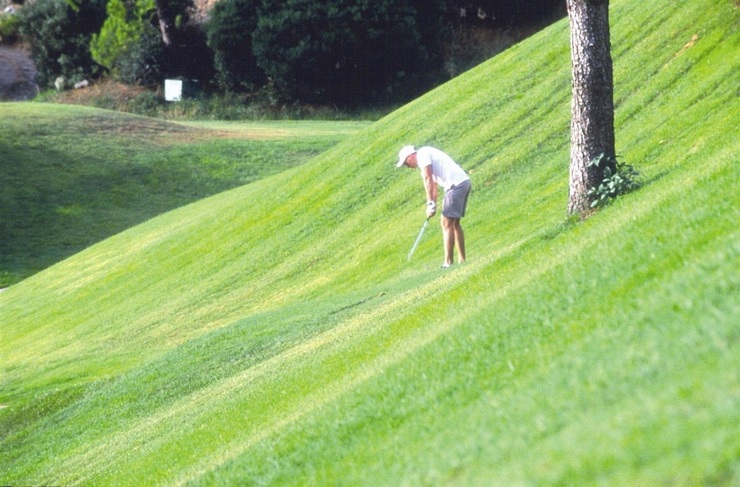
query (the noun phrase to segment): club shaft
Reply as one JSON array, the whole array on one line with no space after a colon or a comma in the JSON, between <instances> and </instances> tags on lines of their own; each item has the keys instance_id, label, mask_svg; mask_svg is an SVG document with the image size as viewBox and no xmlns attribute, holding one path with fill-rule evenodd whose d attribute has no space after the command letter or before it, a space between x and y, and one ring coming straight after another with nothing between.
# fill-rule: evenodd
<instances>
[{"instance_id":1,"label":"club shaft","mask_svg":"<svg viewBox=\"0 0 740 487\"><path fill-rule=\"evenodd\" d=\"M427 218L424 222L420 231L411 249L408 254L407 261L410 261L412 256L418 245L420 241L427 226L429 219Z\"/></svg>"}]
</instances>

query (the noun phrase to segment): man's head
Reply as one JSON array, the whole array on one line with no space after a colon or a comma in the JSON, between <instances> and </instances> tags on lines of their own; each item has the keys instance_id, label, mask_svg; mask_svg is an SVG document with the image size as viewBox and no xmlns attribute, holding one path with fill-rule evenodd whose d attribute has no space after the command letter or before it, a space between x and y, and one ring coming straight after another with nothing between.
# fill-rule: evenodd
<instances>
[{"instance_id":1,"label":"man's head","mask_svg":"<svg viewBox=\"0 0 740 487\"><path fill-rule=\"evenodd\" d=\"M416 167L416 160L415 153L416 155L416 150L413 145L405 145L399 152L399 158L396 167L400 167L404 165L414 168Z\"/></svg>"}]
</instances>

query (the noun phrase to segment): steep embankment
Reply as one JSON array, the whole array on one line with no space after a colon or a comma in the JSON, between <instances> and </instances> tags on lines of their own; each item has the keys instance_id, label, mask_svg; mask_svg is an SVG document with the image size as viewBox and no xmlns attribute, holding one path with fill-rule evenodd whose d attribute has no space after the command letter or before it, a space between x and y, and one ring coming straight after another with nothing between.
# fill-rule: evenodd
<instances>
[{"instance_id":1,"label":"steep embankment","mask_svg":"<svg viewBox=\"0 0 740 487\"><path fill-rule=\"evenodd\" d=\"M567 24L560 23L402 109L303 166L169 213L108 240L0 294L3 369L0 462L2 483L175 484L546 484L551 483L668 484L737 483L740 469L739 285L738 137L740 69L738 11L734 1L621 1L612 6L618 145L622 157L645 173L647 186L580 224L564 220L567 192L569 65ZM434 144L453 154L472 174L475 188L466 225L470 263L441 272L438 236L430 231L410 264L404 259L423 219L423 197L417 173L392 170L396 151L403 143Z\"/></svg>"}]
</instances>

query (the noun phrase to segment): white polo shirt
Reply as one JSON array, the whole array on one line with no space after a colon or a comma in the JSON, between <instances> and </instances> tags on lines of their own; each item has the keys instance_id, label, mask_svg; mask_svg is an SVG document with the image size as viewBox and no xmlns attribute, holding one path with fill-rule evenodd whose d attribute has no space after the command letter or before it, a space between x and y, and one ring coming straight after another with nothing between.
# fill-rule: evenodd
<instances>
[{"instance_id":1,"label":"white polo shirt","mask_svg":"<svg viewBox=\"0 0 740 487\"><path fill-rule=\"evenodd\" d=\"M443 187L445 191L469 179L467 174L451 157L442 151L432 147L427 146L417 149L417 163L420 170L431 165L433 180L439 185Z\"/></svg>"}]
</instances>

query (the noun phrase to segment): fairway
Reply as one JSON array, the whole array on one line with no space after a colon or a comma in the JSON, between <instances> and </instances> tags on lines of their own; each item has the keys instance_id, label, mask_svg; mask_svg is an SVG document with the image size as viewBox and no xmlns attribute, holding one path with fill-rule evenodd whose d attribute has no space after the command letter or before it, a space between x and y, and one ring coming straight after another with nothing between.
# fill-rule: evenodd
<instances>
[{"instance_id":1,"label":"fairway","mask_svg":"<svg viewBox=\"0 0 740 487\"><path fill-rule=\"evenodd\" d=\"M12 284L86 248L92 244L160 214L206 197L262 178L301 164L367 126L368 122L254 122L244 123L206 122L176 123L81 107L25 103L0 104L0 167L3 177L0 183L3 210L0 219L3 238L0 242L0 288Z\"/></svg>"},{"instance_id":2,"label":"fairway","mask_svg":"<svg viewBox=\"0 0 740 487\"><path fill-rule=\"evenodd\" d=\"M106 118L111 142L99 146L71 135L58 155L70 162L81 150L98 160L125 148L126 158L145 161L160 150L202 178L223 172L243 182L148 216L0 292L0 485L429 485L553 485L740 485L740 180L740 141L734 128L740 118L740 12L734 0L612 0L617 152L641 172L646 184L583 220L567 218L570 105L569 31L566 19L370 125L188 123L178 124L86 109L31 104L40 120ZM439 219L432 218L409 263L406 258L423 222L426 201L418 172L394 169L398 151L405 143L443 148L471 175L473 190L464 221L468 262L443 270ZM254 146L264 172L228 166L234 153ZM30 160L39 149L3 140L0 147ZM148 136L137 142L122 135L138 122ZM190 132L205 145L167 145ZM64 179L64 168L49 169L47 180ZM10 123L2 116L0 123L17 131L33 123ZM286 146L301 155L285 162Z\"/></svg>"}]
</instances>

